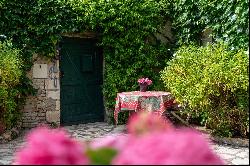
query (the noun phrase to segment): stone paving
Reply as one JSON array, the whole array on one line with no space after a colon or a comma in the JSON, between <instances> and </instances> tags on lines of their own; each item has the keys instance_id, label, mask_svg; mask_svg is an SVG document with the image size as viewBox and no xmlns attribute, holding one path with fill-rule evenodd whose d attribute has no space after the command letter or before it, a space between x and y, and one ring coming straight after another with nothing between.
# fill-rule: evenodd
<instances>
[{"instance_id":1,"label":"stone paving","mask_svg":"<svg viewBox=\"0 0 250 166\"><path fill-rule=\"evenodd\" d=\"M98 122L96 123L81 124L79 125L65 126L65 128L70 132L71 136L79 139L89 140L95 138L99 138L109 134L121 133L124 131L125 127L122 125L115 127L106 123L102 122ZM216 145L212 145L212 146L217 153L230 165L249 165L249 148L243 147L236 147L225 145L220 145L214 144ZM16 139L9 142L5 144L0 144L0 165L8 165L12 163L14 153L15 153L16 149L24 145L25 142L23 141L24 136L27 131L23 131L21 135Z\"/></svg>"}]
</instances>

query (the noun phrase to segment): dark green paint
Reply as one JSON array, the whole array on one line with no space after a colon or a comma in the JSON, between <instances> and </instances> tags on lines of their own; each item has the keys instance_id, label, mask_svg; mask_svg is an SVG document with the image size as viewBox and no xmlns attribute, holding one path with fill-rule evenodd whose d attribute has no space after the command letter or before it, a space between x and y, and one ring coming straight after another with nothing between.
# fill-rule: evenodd
<instances>
[{"instance_id":1,"label":"dark green paint","mask_svg":"<svg viewBox=\"0 0 250 166\"><path fill-rule=\"evenodd\" d=\"M102 54L99 48L97 48L95 39L91 39L67 37L63 37L62 41L60 45L61 49L60 54L61 59L60 62L60 69L62 74L61 79L61 125L67 125L92 122L103 121L104 111L102 89L103 78L102 74L103 66L103 59Z\"/></svg>"}]
</instances>

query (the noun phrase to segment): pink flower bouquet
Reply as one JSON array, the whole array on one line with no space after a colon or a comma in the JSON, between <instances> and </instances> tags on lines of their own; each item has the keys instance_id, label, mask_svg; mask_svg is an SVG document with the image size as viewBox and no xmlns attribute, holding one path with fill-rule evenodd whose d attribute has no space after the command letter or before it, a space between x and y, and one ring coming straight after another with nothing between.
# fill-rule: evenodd
<instances>
[{"instance_id":1,"label":"pink flower bouquet","mask_svg":"<svg viewBox=\"0 0 250 166\"><path fill-rule=\"evenodd\" d=\"M138 83L141 84L151 85L152 83L152 81L148 78L140 78L142 79L138 79Z\"/></svg>"},{"instance_id":2,"label":"pink flower bouquet","mask_svg":"<svg viewBox=\"0 0 250 166\"><path fill-rule=\"evenodd\" d=\"M138 82L140 86L140 91L145 92L147 90L147 86L151 85L152 83L152 81L148 78L140 78L142 79L138 79Z\"/></svg>"}]
</instances>

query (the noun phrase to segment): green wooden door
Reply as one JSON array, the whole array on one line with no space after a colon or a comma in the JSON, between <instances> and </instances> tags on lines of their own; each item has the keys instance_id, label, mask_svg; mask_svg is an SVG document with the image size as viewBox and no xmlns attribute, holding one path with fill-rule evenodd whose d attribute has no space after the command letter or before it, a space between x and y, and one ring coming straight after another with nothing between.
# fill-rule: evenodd
<instances>
[{"instance_id":1,"label":"green wooden door","mask_svg":"<svg viewBox=\"0 0 250 166\"><path fill-rule=\"evenodd\" d=\"M61 59L60 61L61 83L61 124L66 125L84 123L100 121L104 121L104 111L102 91L101 87L103 82L102 70L103 66L103 61L102 54L96 45L96 41L93 39L89 39L68 37L64 37L60 44L61 49L60 52Z\"/></svg>"}]
</instances>

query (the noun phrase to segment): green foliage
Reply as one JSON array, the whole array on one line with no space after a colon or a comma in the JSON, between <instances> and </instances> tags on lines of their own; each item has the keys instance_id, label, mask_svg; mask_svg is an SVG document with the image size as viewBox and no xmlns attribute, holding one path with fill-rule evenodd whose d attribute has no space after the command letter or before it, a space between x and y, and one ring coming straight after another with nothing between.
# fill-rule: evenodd
<instances>
[{"instance_id":1,"label":"green foliage","mask_svg":"<svg viewBox=\"0 0 250 166\"><path fill-rule=\"evenodd\" d=\"M92 31L99 33L101 39L99 44L103 49L105 60L105 72L103 90L105 98L105 103L107 108L114 108L116 92L138 90L139 86L136 80L141 77L149 77L153 82L152 89L157 90L164 86L159 80L159 71L165 66L165 62L171 57L167 51L167 47L160 44L154 44L147 38L152 35L160 26L164 24L167 13L164 11L169 5L163 0L145 0L137 1L131 0L123 1L119 0L111 1L104 0L82 1L72 0L74 1L62 0L24 0L22 1L14 0L12 1L4 1L0 12L2 21L0 24L0 33L12 38L16 46L26 51L37 52L51 57L54 56L55 48L57 41L60 40L60 36L64 33ZM24 57L30 55L25 59L30 59L32 54L25 54Z\"/></svg>"},{"instance_id":2,"label":"green foliage","mask_svg":"<svg viewBox=\"0 0 250 166\"><path fill-rule=\"evenodd\" d=\"M200 43L202 31L206 28L211 28L213 32L212 35L216 40L221 40L227 43L231 47L235 49L246 48L248 47L249 37L249 1L247 0L189 0L172 0L171 3L172 7L170 9L172 12L173 29L176 35L177 39L176 41L178 45L186 44L191 42Z\"/></svg>"},{"instance_id":3,"label":"green foliage","mask_svg":"<svg viewBox=\"0 0 250 166\"><path fill-rule=\"evenodd\" d=\"M86 154L90 159L91 165L110 165L113 158L116 156L117 152L117 151L111 148L100 148L96 150L90 149L89 148L86 152Z\"/></svg>"},{"instance_id":4,"label":"green foliage","mask_svg":"<svg viewBox=\"0 0 250 166\"><path fill-rule=\"evenodd\" d=\"M172 16L173 30L175 34L177 39L176 41L177 45L181 45L186 44L193 43L199 44L200 42L201 33L205 28L206 27L205 22L201 19L203 15L202 7L199 3L203 0L187 0L189 1L183 0L172 0L171 2L172 7L171 10Z\"/></svg>"},{"instance_id":5,"label":"green foliage","mask_svg":"<svg viewBox=\"0 0 250 166\"><path fill-rule=\"evenodd\" d=\"M69 0L10 0L2 0L0 3L0 13L1 17L0 26L0 34L5 34L8 38L12 38L14 46L22 50L22 59L25 63L23 67L25 70L29 70L32 63L32 57L33 53L37 53L52 57L55 55L55 48L57 43L60 39L62 34L67 33L93 31L98 33L100 37L99 45L103 47L103 51L105 59L105 67L103 91L104 94L106 107L113 109L115 104L116 92L138 90L137 79L141 77L149 77L153 82L150 90L161 90L163 86L159 78L159 72L164 66L171 56L166 47L157 42L149 42L150 36L169 19L171 19L176 39L177 47L185 43L199 42L202 31L206 28L212 28L214 37L223 40L236 49L248 47L249 31L248 0L222 0L224 1L214 0L209 1L201 0L196 1L192 0L188 1L184 0L128 0L124 1L120 0ZM28 87L25 83L26 78L22 76L22 90Z\"/></svg>"},{"instance_id":6,"label":"green foliage","mask_svg":"<svg viewBox=\"0 0 250 166\"><path fill-rule=\"evenodd\" d=\"M60 36L61 32L69 31L74 32L74 29L77 25L77 15L74 14L74 11L68 2L64 0L60 1L61 0L34 0L24 0L22 1L14 0L12 1L4 1L2 7L0 11L1 17L1 24L0 22L1 31L0 32L13 39L13 43L18 47L27 49L48 56L53 56L55 49L55 45Z\"/></svg>"},{"instance_id":7,"label":"green foliage","mask_svg":"<svg viewBox=\"0 0 250 166\"><path fill-rule=\"evenodd\" d=\"M248 130L249 124L249 114L248 110L241 109L235 108L237 107L232 108L226 107L222 107L224 108L219 108L209 112L209 117L206 124L208 128L214 129L214 133L212 134L228 137L237 136L241 135L247 137L249 132L249 128Z\"/></svg>"},{"instance_id":8,"label":"green foliage","mask_svg":"<svg viewBox=\"0 0 250 166\"><path fill-rule=\"evenodd\" d=\"M11 42L9 41L5 41L7 42L0 42L0 116L0 121L3 121L6 125L7 127L11 127L11 125L15 123L18 118L19 113L17 110L17 100L20 96L21 94L17 87L20 83L20 78L22 75L22 63L19 56L20 52L19 50L12 48Z\"/></svg>"},{"instance_id":9,"label":"green foliage","mask_svg":"<svg viewBox=\"0 0 250 166\"><path fill-rule=\"evenodd\" d=\"M100 0L96 3L92 2L88 12L89 20L94 30L102 32L102 40L100 44L104 49L105 61L105 74L104 91L103 89L104 94L107 99L106 106L110 108L114 107L116 94L117 92L126 91L138 90L137 79L143 76L146 76L153 80L154 84L153 89L161 87L158 74L158 72L153 69L164 68L164 61L162 64L161 60L169 59L170 55L166 54L167 48L161 45L154 45L148 42L145 42L149 36L156 31L158 27L164 23L164 18L161 14L163 8L159 2L146 0L140 1L126 0L128 1L109 1Z\"/></svg>"},{"instance_id":10,"label":"green foliage","mask_svg":"<svg viewBox=\"0 0 250 166\"><path fill-rule=\"evenodd\" d=\"M238 132L242 135L246 135L246 130L249 123L247 119L249 112L249 96L248 92L249 88L249 57L242 49L236 52L230 51L226 45L219 43L220 44L208 45L207 47L187 46L181 47L176 53L174 58L169 62L167 67L161 72L161 77L167 89L176 97L177 101L181 103L191 110L188 111L192 116L201 118L200 122L206 122L206 125L213 126L214 132L218 132L223 127L227 128L229 133L233 134L232 131ZM238 129L237 123L241 123L242 129ZM239 117L240 122L231 117Z\"/></svg>"},{"instance_id":11,"label":"green foliage","mask_svg":"<svg viewBox=\"0 0 250 166\"><path fill-rule=\"evenodd\" d=\"M213 35L217 40L221 40L227 43L227 44L235 49L239 49L241 48L246 49L250 46L248 46L249 40L249 1L247 0L221 0L223 1L215 0L211 0L208 4L208 2L203 0L201 3L203 14L205 24L214 31Z\"/></svg>"}]
</instances>

